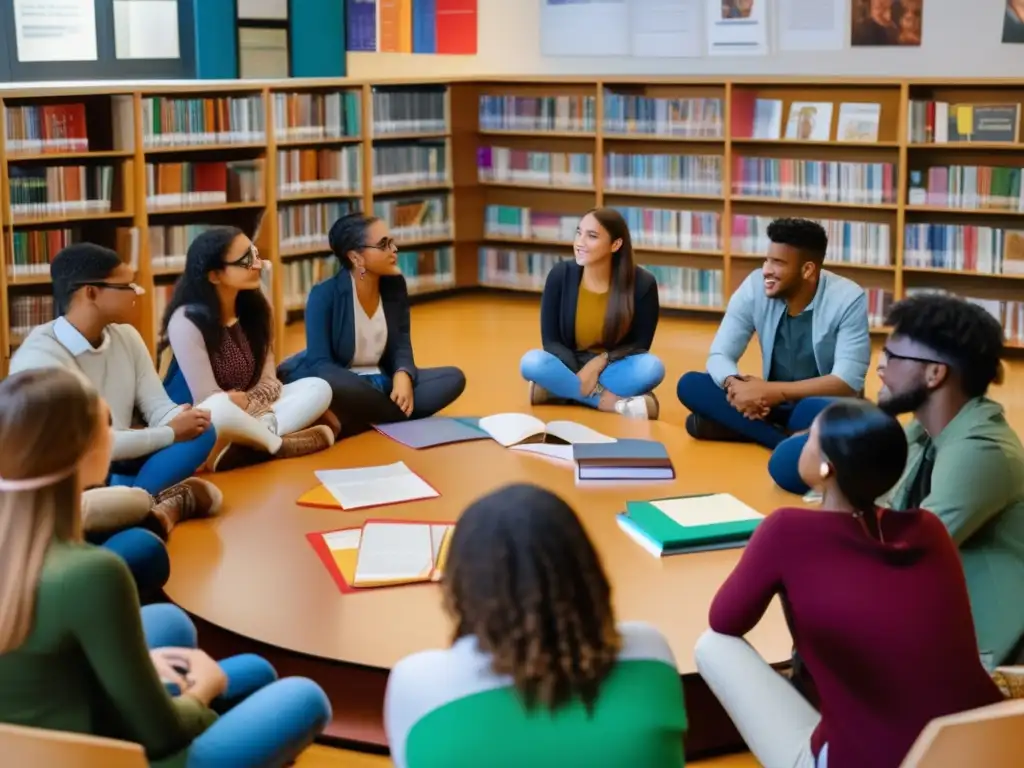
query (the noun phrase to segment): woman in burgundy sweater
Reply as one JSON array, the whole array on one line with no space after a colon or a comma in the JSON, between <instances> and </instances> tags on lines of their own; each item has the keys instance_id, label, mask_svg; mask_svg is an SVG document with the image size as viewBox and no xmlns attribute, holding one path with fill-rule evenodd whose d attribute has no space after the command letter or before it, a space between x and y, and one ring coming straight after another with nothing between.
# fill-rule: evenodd
<instances>
[{"instance_id":1,"label":"woman in burgundy sweater","mask_svg":"<svg viewBox=\"0 0 1024 768\"><path fill-rule=\"evenodd\" d=\"M874 501L898 481L906 462L907 444L901 424L865 400L840 400L826 408L813 424L798 466L803 480L823 493L822 511L784 507L767 516L749 542L738 565L716 595L710 610L710 629L699 641L694 653L700 673L730 715L754 755L767 768L897 768L923 727L933 718L1000 701L1001 695L981 664L965 581L957 550L941 521L928 511L894 512L876 508ZM781 597L796 650L816 684L821 704L820 714L741 638L759 622L775 595Z\"/></svg>"}]
</instances>

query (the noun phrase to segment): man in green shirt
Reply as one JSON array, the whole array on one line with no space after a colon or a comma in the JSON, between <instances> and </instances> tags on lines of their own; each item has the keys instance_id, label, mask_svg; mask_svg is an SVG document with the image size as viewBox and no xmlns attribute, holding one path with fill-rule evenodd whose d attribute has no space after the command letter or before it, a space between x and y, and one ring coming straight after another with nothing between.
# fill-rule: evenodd
<instances>
[{"instance_id":1,"label":"man in green shirt","mask_svg":"<svg viewBox=\"0 0 1024 768\"><path fill-rule=\"evenodd\" d=\"M1002 374L1003 332L997 320L981 307L959 298L940 294L920 294L894 305L887 322L893 329L880 358L878 369L883 385L878 404L892 414L914 414L907 428L909 452L905 473L885 503L897 510L924 508L940 517L960 549L982 656L991 666L1014 661L1020 652L1024 628L1024 447L1006 420L1002 406L986 396L990 384L999 382Z\"/></svg>"}]
</instances>

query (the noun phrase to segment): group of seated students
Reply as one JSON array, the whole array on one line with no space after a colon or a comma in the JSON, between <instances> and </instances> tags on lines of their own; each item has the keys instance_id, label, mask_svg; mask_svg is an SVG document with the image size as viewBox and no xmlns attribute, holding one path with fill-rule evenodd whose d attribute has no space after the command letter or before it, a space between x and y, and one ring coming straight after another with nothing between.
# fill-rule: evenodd
<instances>
[{"instance_id":1,"label":"group of seated students","mask_svg":"<svg viewBox=\"0 0 1024 768\"><path fill-rule=\"evenodd\" d=\"M0 492L0 722L98 734L142 743L153 765L287 765L330 721L330 704L317 685L305 679L282 679L258 656L213 661L196 647L196 629L177 607L152 602L170 571L162 541L180 521L214 513L223 501L214 484L193 475L317 452L373 424L430 415L457 399L467 382L457 367L418 369L412 352L408 295L385 222L356 212L333 224L329 242L344 270L314 288L306 309L307 350L275 365L270 307L262 293L260 254L242 231L218 227L196 237L162 323L160 345L173 356L163 382L129 316L141 291L117 254L89 243L69 246L51 264L59 319L32 331L0 386L0 445ZM857 285L822 268L828 237L813 221L783 219L772 223L766 263L733 294L704 372L683 375L677 394L691 412L685 428L696 439L748 440L773 449L768 471L788 491L818 490L822 509L777 509L759 527L711 607L708 630L695 649L697 666L758 759L767 766L895 768L929 719L997 701L1002 695L985 670L1018 659L1024 624L1024 450L987 390L1002 374L1003 330L983 309L954 297L922 294L895 305L878 369L884 385L877 406L862 398L871 353L865 293ZM687 720L675 660L666 639L650 625L616 623L604 567L572 508L546 489L516 484L478 499L458 518L442 587L454 630L450 649L415 654L392 669L384 716L394 761L399 767L548 764L680 766ZM521 359L532 403L571 402L631 418L656 419L664 364L650 352L659 319L658 288L652 276L634 263L628 227L617 211L596 208L579 221L574 259L551 271L541 300L541 347ZM798 659L817 689L818 708L743 641L777 595L782 599ZM755 332L762 348L762 378L740 375L738 361ZM895 417L914 414L905 430Z\"/></svg>"}]
</instances>

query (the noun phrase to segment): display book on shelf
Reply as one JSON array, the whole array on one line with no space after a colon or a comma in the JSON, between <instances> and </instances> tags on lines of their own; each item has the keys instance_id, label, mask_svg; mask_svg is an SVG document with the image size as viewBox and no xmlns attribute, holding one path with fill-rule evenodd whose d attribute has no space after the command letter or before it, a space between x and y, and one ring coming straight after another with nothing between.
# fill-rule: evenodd
<instances>
[{"instance_id":1,"label":"display book on shelf","mask_svg":"<svg viewBox=\"0 0 1024 768\"><path fill-rule=\"evenodd\" d=\"M67 88L10 87L2 92L6 142L0 147L4 262L0 283L8 307L0 324L4 360L21 332L48 314L46 262L62 244L79 236L138 252L139 281L147 291L138 325L149 345L155 345L157 312L183 262L184 247L204 225L229 223L251 232L262 215L258 247L273 266L271 283L280 339L289 306L300 306L308 284L336 268L327 256L326 229L339 213L356 206L387 218L403 247L418 256L402 256L413 292L431 290L457 282L540 291L547 268L568 251L580 212L597 203L622 209L632 228L639 261L658 277L665 305L715 314L765 251L765 224L777 215L803 215L824 221L830 233L829 267L861 282L870 291L873 322L880 323L889 300L922 289L950 289L987 303L1020 344L1022 307L1012 299L1021 269L1019 123L1022 88L1009 81L868 80L830 81L778 78L608 78L475 78L377 83L336 80Z\"/></svg>"},{"instance_id":2,"label":"display book on shelf","mask_svg":"<svg viewBox=\"0 0 1024 768\"><path fill-rule=\"evenodd\" d=\"M4 307L0 328L0 375L4 375L12 351L30 329L54 317L48 263L65 244L86 240L113 247L137 270L137 281L145 289L136 323L151 349L155 350L161 317L193 237L211 225L232 225L254 238L262 258L270 263L265 286L274 305L279 343L291 309L301 309L312 285L338 269L327 243L327 230L338 216L351 210L367 210L386 220L403 249L398 257L412 294L440 290L454 285L454 209L448 161L447 88L442 84L377 89L366 83L340 81L305 85L245 83L131 89L92 87L51 94L29 87L3 92L0 184L3 188L0 284Z\"/></svg>"}]
</instances>

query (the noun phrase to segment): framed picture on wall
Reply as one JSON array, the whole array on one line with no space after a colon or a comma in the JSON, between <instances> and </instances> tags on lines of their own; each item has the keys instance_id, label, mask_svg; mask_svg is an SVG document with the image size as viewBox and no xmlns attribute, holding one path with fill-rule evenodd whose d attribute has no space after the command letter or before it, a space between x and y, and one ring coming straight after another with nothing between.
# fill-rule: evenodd
<instances>
[{"instance_id":1,"label":"framed picture on wall","mask_svg":"<svg viewBox=\"0 0 1024 768\"><path fill-rule=\"evenodd\" d=\"M1024 0L1006 0L1006 5L1003 23L1002 42L1019 44L1024 43Z\"/></svg>"},{"instance_id":2,"label":"framed picture on wall","mask_svg":"<svg viewBox=\"0 0 1024 768\"><path fill-rule=\"evenodd\" d=\"M924 0L853 0L851 7L851 46L858 47L899 46L921 46L922 24Z\"/></svg>"}]
</instances>

